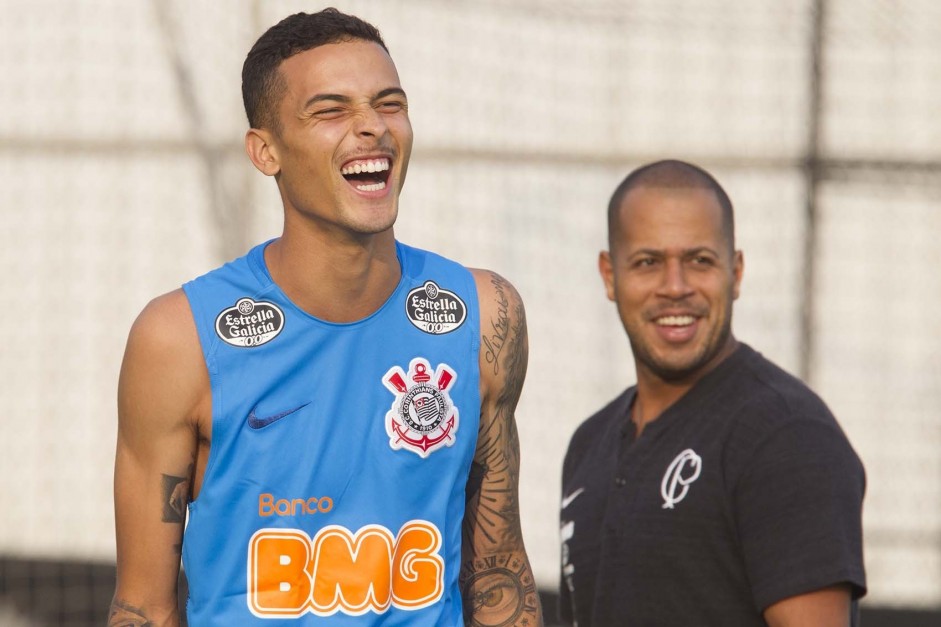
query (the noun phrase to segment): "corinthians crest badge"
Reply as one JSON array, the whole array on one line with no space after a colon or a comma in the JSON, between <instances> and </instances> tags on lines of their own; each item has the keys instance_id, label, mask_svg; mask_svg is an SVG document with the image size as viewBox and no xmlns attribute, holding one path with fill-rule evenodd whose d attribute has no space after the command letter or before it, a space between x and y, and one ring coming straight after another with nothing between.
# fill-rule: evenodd
<instances>
[{"instance_id":1,"label":"corinthians crest badge","mask_svg":"<svg viewBox=\"0 0 941 627\"><path fill-rule=\"evenodd\" d=\"M383 384L396 396L384 422L392 449L407 449L424 458L439 448L453 445L459 422L458 411L449 398L448 390L456 380L458 374L446 364L442 363L432 372L429 362L423 358L416 358L411 360L407 374L400 366L393 366L383 377Z\"/></svg>"}]
</instances>

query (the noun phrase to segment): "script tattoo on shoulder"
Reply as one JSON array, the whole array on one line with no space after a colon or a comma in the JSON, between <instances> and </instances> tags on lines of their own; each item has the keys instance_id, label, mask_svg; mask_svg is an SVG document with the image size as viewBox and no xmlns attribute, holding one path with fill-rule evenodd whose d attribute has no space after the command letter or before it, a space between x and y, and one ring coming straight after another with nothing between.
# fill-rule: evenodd
<instances>
[{"instance_id":1,"label":"script tattoo on shoulder","mask_svg":"<svg viewBox=\"0 0 941 627\"><path fill-rule=\"evenodd\" d=\"M185 521L186 509L190 493L190 478L194 466L190 464L185 477L174 476L166 474L162 474L162 490L163 508L162 521L170 523L181 523Z\"/></svg>"},{"instance_id":2,"label":"script tattoo on shoulder","mask_svg":"<svg viewBox=\"0 0 941 627\"><path fill-rule=\"evenodd\" d=\"M469 560L462 566L460 583L463 594L465 624L477 627L535 626L540 624L538 617L539 599L534 579L526 561L515 553L502 553Z\"/></svg>"},{"instance_id":3,"label":"script tattoo on shoulder","mask_svg":"<svg viewBox=\"0 0 941 627\"><path fill-rule=\"evenodd\" d=\"M154 627L155 624L147 618L142 609L133 606L119 599L114 599L109 610L108 627Z\"/></svg>"},{"instance_id":4,"label":"script tattoo on shoulder","mask_svg":"<svg viewBox=\"0 0 941 627\"><path fill-rule=\"evenodd\" d=\"M498 275L491 273L491 283L496 291L497 310L495 318L490 320L491 329L490 333L483 333L482 342L485 349L485 359L493 368L493 373L498 374L500 367L500 357L506 343L510 328L509 313L509 301L506 294L509 287L508 283Z\"/></svg>"}]
</instances>

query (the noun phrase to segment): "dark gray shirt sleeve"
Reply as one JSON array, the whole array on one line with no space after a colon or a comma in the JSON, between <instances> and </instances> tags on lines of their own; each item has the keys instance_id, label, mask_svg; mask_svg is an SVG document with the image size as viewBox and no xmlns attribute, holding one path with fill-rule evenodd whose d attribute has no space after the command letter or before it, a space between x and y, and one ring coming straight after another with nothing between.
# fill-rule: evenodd
<instances>
[{"instance_id":1,"label":"dark gray shirt sleeve","mask_svg":"<svg viewBox=\"0 0 941 627\"><path fill-rule=\"evenodd\" d=\"M739 478L735 489L733 506L746 567L756 606L761 610L785 598L842 583L850 584L854 600L864 595L866 586L862 557L861 511L865 487L865 476L862 464L838 426L815 420L798 420L783 426L768 436L755 451Z\"/></svg>"}]
</instances>

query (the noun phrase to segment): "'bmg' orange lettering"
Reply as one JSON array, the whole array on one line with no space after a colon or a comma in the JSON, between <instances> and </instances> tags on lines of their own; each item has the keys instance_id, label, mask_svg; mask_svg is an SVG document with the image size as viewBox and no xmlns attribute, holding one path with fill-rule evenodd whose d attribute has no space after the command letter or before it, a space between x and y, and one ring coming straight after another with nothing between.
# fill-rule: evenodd
<instances>
[{"instance_id":1,"label":"'bmg' orange lettering","mask_svg":"<svg viewBox=\"0 0 941 627\"><path fill-rule=\"evenodd\" d=\"M427 521L411 521L402 526L396 538L384 526L368 525L353 533L343 527L331 526L321 529L312 540L302 531L290 529L263 529L254 534L248 547L248 606L255 616L270 618L298 617L307 612L326 617L339 611L356 616L371 611L382 613L391 605L405 609L419 609L437 602L443 594L444 559L439 554L442 542L440 531Z\"/></svg>"}]
</instances>

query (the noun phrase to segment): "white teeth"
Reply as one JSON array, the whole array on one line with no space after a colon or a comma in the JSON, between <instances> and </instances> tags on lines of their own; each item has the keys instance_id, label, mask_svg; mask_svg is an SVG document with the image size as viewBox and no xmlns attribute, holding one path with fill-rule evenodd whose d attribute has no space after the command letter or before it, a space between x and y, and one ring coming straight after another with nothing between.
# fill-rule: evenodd
<instances>
[{"instance_id":1,"label":"white teeth","mask_svg":"<svg viewBox=\"0 0 941 627\"><path fill-rule=\"evenodd\" d=\"M695 319L693 316L683 315L681 316L665 316L657 319L656 323L663 326L686 326L692 324Z\"/></svg>"},{"instance_id":2,"label":"white teeth","mask_svg":"<svg viewBox=\"0 0 941 627\"><path fill-rule=\"evenodd\" d=\"M379 172L388 170L390 166L388 159L382 158L384 159L371 160L357 163L351 166L347 166L341 169L341 174L346 175L363 173L364 172Z\"/></svg>"},{"instance_id":3,"label":"white teeth","mask_svg":"<svg viewBox=\"0 0 941 627\"><path fill-rule=\"evenodd\" d=\"M375 184L361 185L357 185L356 189L367 192L383 190L386 186L386 182L380 182Z\"/></svg>"}]
</instances>

